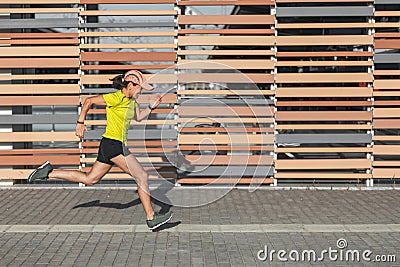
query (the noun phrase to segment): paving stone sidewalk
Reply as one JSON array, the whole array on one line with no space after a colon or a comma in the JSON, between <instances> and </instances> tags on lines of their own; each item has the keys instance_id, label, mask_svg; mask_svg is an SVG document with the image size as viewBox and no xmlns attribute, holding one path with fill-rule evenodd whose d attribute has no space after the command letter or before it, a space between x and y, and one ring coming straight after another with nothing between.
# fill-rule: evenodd
<instances>
[{"instance_id":1,"label":"paving stone sidewalk","mask_svg":"<svg viewBox=\"0 0 400 267\"><path fill-rule=\"evenodd\" d=\"M88 231L58 232L0 232L0 266L311 266L400 266L400 231L388 232L291 232L253 232L249 231L213 232L203 232L201 226L271 224L350 225L366 224L381 225L400 225L400 191L392 190L377 191L311 190L258 190L252 193L245 190L232 190L227 195L209 204L198 207L171 207L155 200L154 208L159 209L172 209L174 213L173 222L185 226L196 225L200 229L191 232L167 230L156 232L92 232ZM145 218L143 210L134 190L41 189L2 189L0 193L0 225L16 226L43 225L108 225L115 226L132 225L143 226ZM256 255L267 245L269 250L314 250L319 252L330 247L337 249L337 239L345 239L348 244L347 248L361 251L369 249L376 255L396 255L396 262L357 262L331 261L326 258L321 262L283 262L276 259L272 262L259 260ZM205 200L221 193L216 189L199 192L188 189L179 189L173 194L184 203L189 203L198 192Z\"/></svg>"}]
</instances>

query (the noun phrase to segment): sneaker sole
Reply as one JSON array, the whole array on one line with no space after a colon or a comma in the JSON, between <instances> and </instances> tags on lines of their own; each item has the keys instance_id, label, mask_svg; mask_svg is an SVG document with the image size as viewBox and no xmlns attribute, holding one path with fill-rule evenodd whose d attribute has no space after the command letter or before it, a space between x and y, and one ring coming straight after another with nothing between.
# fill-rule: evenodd
<instances>
[{"instance_id":1,"label":"sneaker sole","mask_svg":"<svg viewBox=\"0 0 400 267\"><path fill-rule=\"evenodd\" d=\"M170 217L166 220L157 225L152 227L153 228L148 228L151 230L152 230L156 229L169 221L171 220L169 219L171 219L173 214L171 213Z\"/></svg>"},{"instance_id":2,"label":"sneaker sole","mask_svg":"<svg viewBox=\"0 0 400 267\"><path fill-rule=\"evenodd\" d=\"M32 181L33 183L32 178L37 171L43 168L48 164L49 164L49 161L47 161L40 166L35 169L28 177L28 183L32 183Z\"/></svg>"}]
</instances>

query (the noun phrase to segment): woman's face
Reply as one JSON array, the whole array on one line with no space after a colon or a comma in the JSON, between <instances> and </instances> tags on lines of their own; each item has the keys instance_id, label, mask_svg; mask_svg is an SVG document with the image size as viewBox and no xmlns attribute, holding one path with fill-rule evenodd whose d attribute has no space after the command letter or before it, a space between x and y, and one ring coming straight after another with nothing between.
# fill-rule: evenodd
<instances>
[{"instance_id":1,"label":"woman's face","mask_svg":"<svg viewBox=\"0 0 400 267\"><path fill-rule=\"evenodd\" d=\"M133 83L129 83L127 88L129 93L129 96L132 97L137 98L140 94L142 90L141 86L139 85L134 85Z\"/></svg>"}]
</instances>

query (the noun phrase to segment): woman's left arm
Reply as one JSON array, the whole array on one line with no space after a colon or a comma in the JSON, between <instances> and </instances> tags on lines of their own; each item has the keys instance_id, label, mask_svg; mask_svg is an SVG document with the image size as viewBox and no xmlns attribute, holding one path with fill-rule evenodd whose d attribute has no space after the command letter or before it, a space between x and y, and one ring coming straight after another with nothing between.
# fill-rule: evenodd
<instances>
[{"instance_id":1,"label":"woman's left arm","mask_svg":"<svg viewBox=\"0 0 400 267\"><path fill-rule=\"evenodd\" d=\"M161 100L162 96L159 94L154 97L149 98L149 102L148 107L144 108L145 109L140 109L139 106L136 106L135 115L135 120L139 122L148 117L152 110L156 108L161 102Z\"/></svg>"}]
</instances>

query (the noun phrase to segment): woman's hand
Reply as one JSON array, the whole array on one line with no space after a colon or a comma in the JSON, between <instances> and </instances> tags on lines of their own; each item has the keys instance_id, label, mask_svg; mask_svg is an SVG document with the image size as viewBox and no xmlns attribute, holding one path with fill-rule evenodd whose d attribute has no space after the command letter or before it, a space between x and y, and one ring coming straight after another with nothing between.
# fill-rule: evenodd
<instances>
[{"instance_id":1,"label":"woman's hand","mask_svg":"<svg viewBox=\"0 0 400 267\"><path fill-rule=\"evenodd\" d=\"M153 109L157 107L161 102L162 96L161 94L158 94L154 96L149 98L149 103L150 107L154 108Z\"/></svg>"},{"instance_id":2,"label":"woman's hand","mask_svg":"<svg viewBox=\"0 0 400 267\"><path fill-rule=\"evenodd\" d=\"M86 126L86 125L78 123L76 127L76 130L75 135L79 137L80 138L84 138L84 133L85 131L88 132L88 130Z\"/></svg>"}]
</instances>

